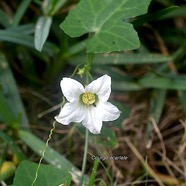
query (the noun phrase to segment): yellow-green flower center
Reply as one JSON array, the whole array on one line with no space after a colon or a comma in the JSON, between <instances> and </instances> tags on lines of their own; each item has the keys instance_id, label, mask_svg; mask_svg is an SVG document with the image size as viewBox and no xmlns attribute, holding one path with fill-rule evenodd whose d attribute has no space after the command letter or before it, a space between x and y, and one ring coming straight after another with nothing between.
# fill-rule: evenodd
<instances>
[{"instance_id":1,"label":"yellow-green flower center","mask_svg":"<svg viewBox=\"0 0 186 186\"><path fill-rule=\"evenodd\" d=\"M90 92L87 92L83 93L81 98L83 103L86 105L91 105L95 103L96 99L96 98L95 94L94 94Z\"/></svg>"}]
</instances>

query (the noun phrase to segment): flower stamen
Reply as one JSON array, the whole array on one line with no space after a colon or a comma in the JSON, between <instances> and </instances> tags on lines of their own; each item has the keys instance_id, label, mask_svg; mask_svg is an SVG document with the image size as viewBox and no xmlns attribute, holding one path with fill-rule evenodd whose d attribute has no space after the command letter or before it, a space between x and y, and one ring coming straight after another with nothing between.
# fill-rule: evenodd
<instances>
[{"instance_id":1,"label":"flower stamen","mask_svg":"<svg viewBox=\"0 0 186 186\"><path fill-rule=\"evenodd\" d=\"M96 98L95 94L94 94L90 92L84 92L86 93L82 94L82 98L81 96L82 102L86 105L91 105L95 103L96 99Z\"/></svg>"}]
</instances>

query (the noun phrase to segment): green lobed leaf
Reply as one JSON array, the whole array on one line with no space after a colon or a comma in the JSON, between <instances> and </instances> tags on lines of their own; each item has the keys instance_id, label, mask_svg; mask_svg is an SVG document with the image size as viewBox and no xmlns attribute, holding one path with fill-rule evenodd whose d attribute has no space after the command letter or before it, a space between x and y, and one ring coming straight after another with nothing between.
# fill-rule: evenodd
<instances>
[{"instance_id":1,"label":"green lobed leaf","mask_svg":"<svg viewBox=\"0 0 186 186\"><path fill-rule=\"evenodd\" d=\"M71 182L71 176L69 173L65 172L63 172L59 169L58 169L51 165L45 165L41 164L38 172L38 176L34 186L56 186L63 185L70 186ZM15 175L13 186L31 186L33 181L35 177L36 171L38 164L27 161L23 161L18 167L18 168Z\"/></svg>"},{"instance_id":2,"label":"green lobed leaf","mask_svg":"<svg viewBox=\"0 0 186 186\"><path fill-rule=\"evenodd\" d=\"M38 51L41 51L46 40L49 34L50 29L52 21L52 17L41 16L41 18L40 16L36 24L35 31L35 35L34 39L35 47Z\"/></svg>"},{"instance_id":3,"label":"green lobed leaf","mask_svg":"<svg viewBox=\"0 0 186 186\"><path fill-rule=\"evenodd\" d=\"M125 50L134 49L138 48L140 43L136 32L133 28L132 24L128 23L129 18L140 15L146 13L149 4L151 0L140 0L140 4L138 0L101 0L103 1L97 0L81 0L75 9L71 11L64 21L60 26L63 31L72 37L78 37L88 33L91 37L85 42L87 48L87 52L94 53L108 52Z\"/></svg>"}]
</instances>

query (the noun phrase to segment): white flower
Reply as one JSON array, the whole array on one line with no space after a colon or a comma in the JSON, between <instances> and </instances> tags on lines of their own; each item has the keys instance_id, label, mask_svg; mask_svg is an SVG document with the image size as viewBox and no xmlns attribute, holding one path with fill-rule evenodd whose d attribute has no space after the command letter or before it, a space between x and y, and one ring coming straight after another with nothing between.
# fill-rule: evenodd
<instances>
[{"instance_id":1,"label":"white flower","mask_svg":"<svg viewBox=\"0 0 186 186\"><path fill-rule=\"evenodd\" d=\"M67 125L72 122L81 122L85 127L89 129L90 132L96 134L100 133L102 126L102 121L111 121L115 120L119 117L121 112L118 109L118 108L109 102L107 102L111 92L111 77L107 75L103 75L103 76L93 81L88 85L84 87L77 81L73 79L69 78L63 78L60 83L62 91L68 102L64 105L59 114L59 115L54 118L60 123Z\"/></svg>"}]
</instances>

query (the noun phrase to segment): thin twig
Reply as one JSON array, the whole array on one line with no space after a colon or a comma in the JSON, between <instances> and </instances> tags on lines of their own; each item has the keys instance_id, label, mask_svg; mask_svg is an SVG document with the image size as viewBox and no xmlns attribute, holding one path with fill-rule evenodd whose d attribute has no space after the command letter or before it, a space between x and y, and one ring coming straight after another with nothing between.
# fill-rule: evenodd
<instances>
[{"instance_id":1,"label":"thin twig","mask_svg":"<svg viewBox=\"0 0 186 186\"><path fill-rule=\"evenodd\" d=\"M164 186L164 185L160 178L159 177L150 166L146 163L144 159L136 148L130 141L129 139L125 138L125 141L130 148L140 161L147 170L152 177L158 182L159 186Z\"/></svg>"}]
</instances>

